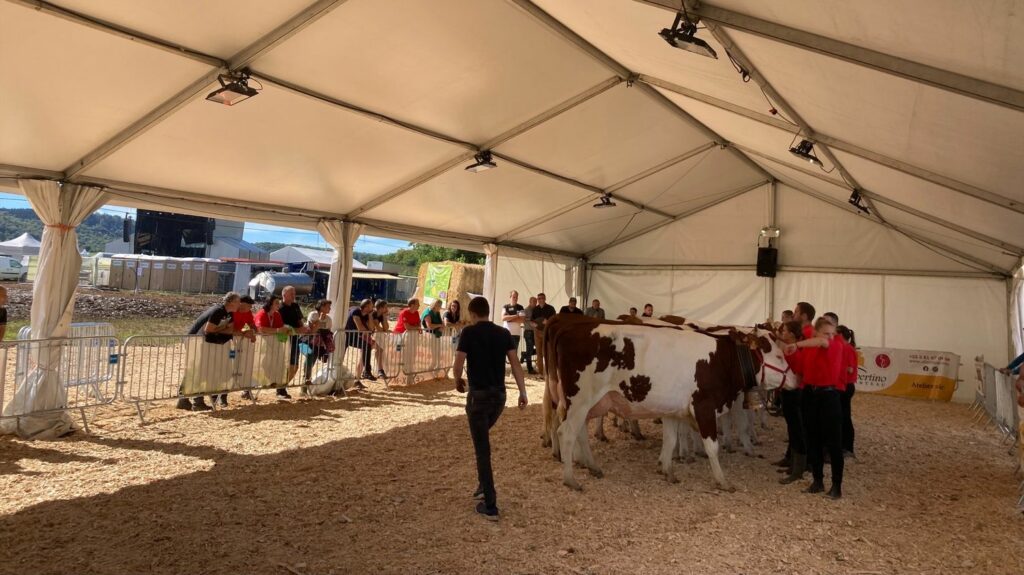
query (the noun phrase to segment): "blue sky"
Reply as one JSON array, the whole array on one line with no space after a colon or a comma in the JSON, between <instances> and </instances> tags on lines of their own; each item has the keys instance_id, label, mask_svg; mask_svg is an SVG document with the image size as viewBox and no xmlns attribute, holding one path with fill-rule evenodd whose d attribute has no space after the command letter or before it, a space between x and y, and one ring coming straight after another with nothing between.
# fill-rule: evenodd
<instances>
[{"instance_id":1,"label":"blue sky","mask_svg":"<svg viewBox=\"0 0 1024 575\"><path fill-rule=\"evenodd\" d=\"M316 246L320 246L326 249L330 249L322 238L317 232L263 224L257 224L247 223L243 237L246 241L253 242L265 241ZM378 254L387 254L410 245L406 241L363 235L356 241L355 251L368 252ZM22 196L16 194L0 193L0 208L12 209L17 208L30 208L28 201ZM104 206L99 212L122 216L135 214L135 209L116 206ZM11 238L0 238L1 241Z\"/></svg>"}]
</instances>

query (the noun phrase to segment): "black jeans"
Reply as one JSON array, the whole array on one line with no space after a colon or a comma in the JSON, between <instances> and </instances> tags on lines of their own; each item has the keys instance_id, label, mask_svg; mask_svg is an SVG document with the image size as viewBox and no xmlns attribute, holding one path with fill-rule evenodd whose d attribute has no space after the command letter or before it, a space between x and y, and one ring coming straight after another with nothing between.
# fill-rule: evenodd
<instances>
[{"instance_id":1,"label":"black jeans","mask_svg":"<svg viewBox=\"0 0 1024 575\"><path fill-rule=\"evenodd\" d=\"M506 399L505 389L488 389L478 390L470 389L467 398L466 411L476 459L479 489L483 491L485 504L489 510L496 509L496 494L492 472L489 430L496 423L504 408Z\"/></svg>"},{"instance_id":2,"label":"black jeans","mask_svg":"<svg viewBox=\"0 0 1024 575\"><path fill-rule=\"evenodd\" d=\"M520 345L521 336L517 335L511 335L512 342L515 350L516 350L518 356L519 345ZM511 365L511 363L509 360L509 364Z\"/></svg>"},{"instance_id":3,"label":"black jeans","mask_svg":"<svg viewBox=\"0 0 1024 575\"><path fill-rule=\"evenodd\" d=\"M342 351L342 358L344 359L348 347L355 347L361 351L361 357L363 365L362 371L362 375L371 373L371 359L372 347L367 338L371 336L369 332L349 332L345 338L345 345Z\"/></svg>"},{"instance_id":4,"label":"black jeans","mask_svg":"<svg viewBox=\"0 0 1024 575\"><path fill-rule=\"evenodd\" d=\"M842 436L843 450L850 453L854 453L854 442L855 432L852 420L851 406L852 398L855 393L855 384L847 384L846 391L840 396L843 415L843 421Z\"/></svg>"},{"instance_id":5,"label":"black jeans","mask_svg":"<svg viewBox=\"0 0 1024 575\"><path fill-rule=\"evenodd\" d=\"M533 330L524 330L525 348L525 361L528 371L533 371L533 363L532 358L535 352L535 339Z\"/></svg>"},{"instance_id":6,"label":"black jeans","mask_svg":"<svg viewBox=\"0 0 1024 575\"><path fill-rule=\"evenodd\" d=\"M787 427L788 437L788 442L787 453L807 454L805 433L801 411L801 389L788 390L784 389L781 393L782 410Z\"/></svg>"},{"instance_id":7,"label":"black jeans","mask_svg":"<svg viewBox=\"0 0 1024 575\"><path fill-rule=\"evenodd\" d=\"M833 485L841 486L843 478L844 462L842 451L842 427L843 417L839 391L833 388L826 389L809 386L802 389L804 423L807 435L808 461L815 481L822 481L824 476L824 454L826 450L829 452Z\"/></svg>"}]
</instances>

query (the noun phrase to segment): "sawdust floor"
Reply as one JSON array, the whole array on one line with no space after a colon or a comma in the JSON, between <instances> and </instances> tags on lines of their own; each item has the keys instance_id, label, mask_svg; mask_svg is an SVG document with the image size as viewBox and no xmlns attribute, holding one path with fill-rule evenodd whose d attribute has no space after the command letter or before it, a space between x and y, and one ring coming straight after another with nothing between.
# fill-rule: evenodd
<instances>
[{"instance_id":1,"label":"sawdust floor","mask_svg":"<svg viewBox=\"0 0 1024 575\"><path fill-rule=\"evenodd\" d=\"M540 406L507 410L492 433L502 521L488 524L473 513L474 463L460 396L450 391L451 384L429 382L388 392L378 385L359 397L274 403L266 395L260 403L214 413L184 414L165 406L151 410L143 427L129 410L108 410L91 427L92 432L49 443L0 439L0 573L266 573L270 574L385 573L1024 573L1024 521L1015 510L1014 464L993 431L971 428L967 407L860 395L855 398L860 462L849 464L844 498L840 503L801 493L802 485L780 486L769 461L782 453L782 420L773 418L758 450L763 459L727 453L723 465L737 493L715 491L706 460L679 466L680 485L669 485L655 472L661 428L647 421L642 426L649 439L639 442L610 430L611 443L594 445L606 478L594 479L577 469L585 490L579 494L562 487L559 467L539 444ZM533 381L530 398L539 401L541 386Z\"/></svg>"}]
</instances>

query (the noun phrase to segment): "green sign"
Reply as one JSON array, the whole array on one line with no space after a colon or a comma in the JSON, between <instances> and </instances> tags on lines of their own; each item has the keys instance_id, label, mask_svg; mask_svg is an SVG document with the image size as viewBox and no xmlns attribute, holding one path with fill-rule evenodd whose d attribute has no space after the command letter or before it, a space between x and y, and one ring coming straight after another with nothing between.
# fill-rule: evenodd
<instances>
[{"instance_id":1,"label":"green sign","mask_svg":"<svg viewBox=\"0 0 1024 575\"><path fill-rule=\"evenodd\" d=\"M427 269L426 279L424 287L424 305L431 305L436 299L447 300L447 294L450 284L452 272L452 268L450 264L429 263Z\"/></svg>"}]
</instances>

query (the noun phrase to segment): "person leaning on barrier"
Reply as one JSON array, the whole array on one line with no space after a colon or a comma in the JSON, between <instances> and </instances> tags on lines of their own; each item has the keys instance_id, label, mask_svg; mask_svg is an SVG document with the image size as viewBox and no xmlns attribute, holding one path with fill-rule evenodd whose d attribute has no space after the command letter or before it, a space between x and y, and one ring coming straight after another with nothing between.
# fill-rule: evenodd
<instances>
[{"instance_id":1,"label":"person leaning on barrier","mask_svg":"<svg viewBox=\"0 0 1024 575\"><path fill-rule=\"evenodd\" d=\"M8 318L7 313L8 296L6 288L0 285L0 341L5 339L7 323Z\"/></svg>"},{"instance_id":2,"label":"person leaning on barrier","mask_svg":"<svg viewBox=\"0 0 1024 575\"><path fill-rule=\"evenodd\" d=\"M321 299L316 304L314 309L310 311L307 317L307 323L311 326L316 326L316 331L310 336L308 345L311 349L305 360L304 384L308 386L311 382L313 365L319 360L326 361L335 350L335 344L332 329L332 323L330 315L332 304L331 300Z\"/></svg>"},{"instance_id":3,"label":"person leaning on barrier","mask_svg":"<svg viewBox=\"0 0 1024 575\"><path fill-rule=\"evenodd\" d=\"M210 307L199 316L188 331L189 335L203 334L205 342L220 345L230 342L236 333L233 321L232 314L238 310L241 295L232 291L224 295L221 302ZM204 411L213 409L204 402L203 396L197 396L190 402L189 398L183 397L179 398L176 408L181 409L199 411ZM222 405L227 405L226 394L220 398ZM217 400L216 396L211 396L212 401Z\"/></svg>"},{"instance_id":4,"label":"person leaning on barrier","mask_svg":"<svg viewBox=\"0 0 1024 575\"><path fill-rule=\"evenodd\" d=\"M377 376L380 379L386 379L387 375L385 365L385 356L388 336L387 335L390 331L388 301L381 299L374 301L374 308L370 315L370 325L373 336L372 342L375 352L378 367Z\"/></svg>"},{"instance_id":5,"label":"person leaning on barrier","mask_svg":"<svg viewBox=\"0 0 1024 575\"><path fill-rule=\"evenodd\" d=\"M343 360L349 347L357 348L360 352L361 369L357 370L361 374L359 378L374 381L378 380L371 372L371 345L372 335L370 325L370 317L373 308L371 299L363 299L358 306L350 309L346 319L345 330L345 341L342 353ZM366 388L358 379L354 385L360 390Z\"/></svg>"},{"instance_id":6,"label":"person leaning on barrier","mask_svg":"<svg viewBox=\"0 0 1024 575\"><path fill-rule=\"evenodd\" d=\"M244 336L251 342L255 342L255 335L257 331L252 311L252 307L255 302L252 297L245 295L240 298L238 309L232 313L232 322L234 326L235 333ZM243 399L252 399L251 391L245 389L242 393ZM227 406L227 394L221 394L220 399L221 405Z\"/></svg>"},{"instance_id":7,"label":"person leaning on barrier","mask_svg":"<svg viewBox=\"0 0 1024 575\"><path fill-rule=\"evenodd\" d=\"M281 333L291 333L291 328L285 325L280 310L282 298L276 295L271 295L264 304L255 317L255 323L261 335L271 335ZM276 342L269 343L264 341L261 365L265 377L269 378L271 387L277 388L277 395L280 400L291 398L284 389L279 387L283 383L277 380L278 376L284 372L284 356L277 354Z\"/></svg>"},{"instance_id":8,"label":"person leaning on barrier","mask_svg":"<svg viewBox=\"0 0 1024 575\"><path fill-rule=\"evenodd\" d=\"M282 297L280 313L285 325L291 327L294 333L289 336L289 362L288 377L285 385L291 382L298 371L299 365L299 336L294 334L308 333L310 329L306 325L301 307L296 300L296 291L294 286L286 286L282 291ZM278 395L285 400L291 398L286 389L283 387L278 389Z\"/></svg>"}]
</instances>

